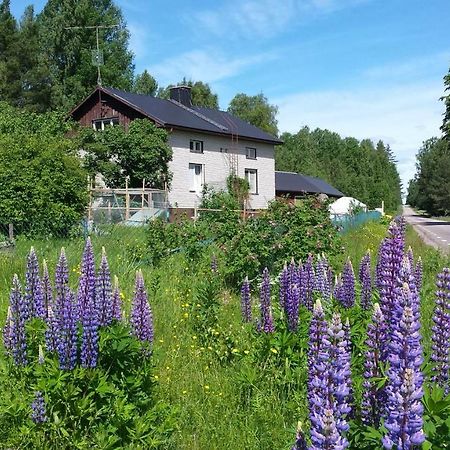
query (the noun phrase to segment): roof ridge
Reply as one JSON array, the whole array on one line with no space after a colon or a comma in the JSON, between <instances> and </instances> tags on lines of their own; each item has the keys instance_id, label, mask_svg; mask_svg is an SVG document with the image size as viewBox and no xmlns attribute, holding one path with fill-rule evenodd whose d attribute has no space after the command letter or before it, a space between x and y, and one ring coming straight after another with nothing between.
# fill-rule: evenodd
<instances>
[{"instance_id":1,"label":"roof ridge","mask_svg":"<svg viewBox=\"0 0 450 450\"><path fill-rule=\"evenodd\" d=\"M190 108L183 104L177 101L172 99L167 100L187 111L208 122L223 131L228 131L228 128L221 124L211 119L199 112L195 110Z\"/></svg>"}]
</instances>

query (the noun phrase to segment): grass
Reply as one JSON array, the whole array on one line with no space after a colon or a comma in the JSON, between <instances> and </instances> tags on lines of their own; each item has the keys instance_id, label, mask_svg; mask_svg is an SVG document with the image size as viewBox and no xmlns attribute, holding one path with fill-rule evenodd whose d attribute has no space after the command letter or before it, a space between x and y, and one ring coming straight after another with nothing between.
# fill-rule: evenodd
<instances>
[{"instance_id":1,"label":"grass","mask_svg":"<svg viewBox=\"0 0 450 450\"><path fill-rule=\"evenodd\" d=\"M276 381L277 373L263 372L264 380L256 367L253 352L255 339L250 326L244 326L241 321L239 300L237 295L224 289L217 300L219 304L217 322L214 329L207 331L213 336L217 333L218 339L205 344L195 326L197 316L204 313L199 299L201 283L209 270L210 255L206 252L197 270L180 254L167 259L158 269L145 265L145 235L142 229L126 229L118 227L109 233L93 237L94 250L99 256L102 245L106 247L112 273L119 277L126 305L130 306L135 270L141 267L148 288L155 321L154 377L157 382L157 396L171 405L178 415L178 427L173 440L173 448L182 450L225 449L288 449L292 444L297 420L305 418L305 389L281 391ZM0 254L0 317L2 324L6 314L10 281L15 272L23 278L26 254L32 244L40 257L46 259L53 274L61 245L65 246L71 270L71 281L73 285L76 279L84 241L79 239L65 241L57 240L37 241L19 239L14 250ZM424 339L428 347L435 275L442 267L450 264L449 258L424 245L415 232L408 227L407 242L412 247L416 257L420 256L424 263L424 283L422 293ZM343 236L343 254L332 262L337 267L341 267L347 255L353 260L355 269L368 247L375 256L379 244L386 232L386 224L371 222Z\"/></svg>"}]
</instances>

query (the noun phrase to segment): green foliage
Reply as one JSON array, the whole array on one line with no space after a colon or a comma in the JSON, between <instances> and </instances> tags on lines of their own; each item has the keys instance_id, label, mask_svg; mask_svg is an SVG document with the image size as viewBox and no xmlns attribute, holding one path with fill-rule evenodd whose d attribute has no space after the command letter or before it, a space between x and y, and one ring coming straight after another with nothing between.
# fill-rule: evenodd
<instances>
[{"instance_id":1,"label":"green foliage","mask_svg":"<svg viewBox=\"0 0 450 450\"><path fill-rule=\"evenodd\" d=\"M353 138L342 138L336 133L326 130L316 129L312 131L307 127L303 127L297 134L284 133L281 137L285 144L276 147L275 154L276 169L297 172L321 178L328 182L348 196L354 197L366 204L370 208L380 207L383 200L385 203L385 208L389 211L395 212L401 202L401 184L394 157L390 148L380 140L375 147L371 140L359 141Z\"/></svg>"},{"instance_id":2,"label":"green foliage","mask_svg":"<svg viewBox=\"0 0 450 450\"><path fill-rule=\"evenodd\" d=\"M442 98L445 104L445 111L444 115L443 124L441 128L443 135L444 139L450 142L450 68L449 71L444 78L444 86L446 94Z\"/></svg>"},{"instance_id":3,"label":"green foliage","mask_svg":"<svg viewBox=\"0 0 450 450\"><path fill-rule=\"evenodd\" d=\"M125 183L125 177L129 176L129 187L142 187L142 180L145 179L146 185L156 188L164 188L165 184L170 182L170 176L167 163L172 159L172 150L168 143L168 134L166 130L157 127L147 119L136 119L130 123L127 132L122 126L108 127L100 133L88 128L81 130L80 137L80 147L86 151L85 166L91 175L102 174L108 187L123 187Z\"/></svg>"},{"instance_id":4,"label":"green foliage","mask_svg":"<svg viewBox=\"0 0 450 450\"><path fill-rule=\"evenodd\" d=\"M158 84L154 77L145 69L141 74L137 75L134 81L133 87L133 91L139 94L154 96L156 95L158 88Z\"/></svg>"},{"instance_id":5,"label":"green foliage","mask_svg":"<svg viewBox=\"0 0 450 450\"><path fill-rule=\"evenodd\" d=\"M131 336L128 328L120 323L101 331L98 367L94 369L85 369L78 367L71 371L60 370L57 357L47 354L43 365L37 361L37 339L43 344L43 328L37 319L29 325L28 334L33 337L33 357L30 364L24 368L17 368L9 359L2 364L0 376L1 388L9 394L0 398L0 432L2 436L2 444L13 447L50 449L71 448L85 449L92 448L166 448L175 426L175 412L166 403L154 401L154 380L152 374L152 359L143 358L139 342ZM46 403L47 420L44 424L36 425L30 420L31 406L35 390L43 392Z\"/></svg>"},{"instance_id":6,"label":"green foliage","mask_svg":"<svg viewBox=\"0 0 450 450\"><path fill-rule=\"evenodd\" d=\"M193 106L200 106L209 108L214 109L219 109L218 96L217 94L212 92L211 88L208 83L206 83L199 81L186 80L184 77L183 80L179 82L175 85L171 84L164 88L160 88L158 92L158 97L164 98L166 99L170 98L170 88L177 86L189 86L191 89L191 98Z\"/></svg>"},{"instance_id":7,"label":"green foliage","mask_svg":"<svg viewBox=\"0 0 450 450\"><path fill-rule=\"evenodd\" d=\"M249 96L239 92L231 101L228 108L228 112L255 126L260 128L270 134L276 136L278 133L277 121L276 117L278 110L277 106L269 104L268 99L261 93L253 96Z\"/></svg>"},{"instance_id":8,"label":"green foliage","mask_svg":"<svg viewBox=\"0 0 450 450\"><path fill-rule=\"evenodd\" d=\"M230 174L227 178L226 182L227 188L229 194L236 199L242 209L244 205L249 196L250 185L247 179L238 176L234 174Z\"/></svg>"},{"instance_id":9,"label":"green foliage","mask_svg":"<svg viewBox=\"0 0 450 450\"><path fill-rule=\"evenodd\" d=\"M450 182L448 175L450 172L450 144L444 139L433 138L425 141L416 157L418 162L416 163L417 171L414 180L410 182L408 196L407 200L410 205L424 210L433 215L448 215L450 212Z\"/></svg>"}]
</instances>

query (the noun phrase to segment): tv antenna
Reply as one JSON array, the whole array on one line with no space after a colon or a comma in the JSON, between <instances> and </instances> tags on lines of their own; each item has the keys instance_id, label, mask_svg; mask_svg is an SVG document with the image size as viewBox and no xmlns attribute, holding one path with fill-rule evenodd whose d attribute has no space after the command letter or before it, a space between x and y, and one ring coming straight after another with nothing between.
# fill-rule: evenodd
<instances>
[{"instance_id":1,"label":"tv antenna","mask_svg":"<svg viewBox=\"0 0 450 450\"><path fill-rule=\"evenodd\" d=\"M92 51L92 64L97 67L98 76L97 81L98 86L102 86L101 71L100 67L104 64L103 52L100 48L99 43L99 29L108 29L115 28L119 27L119 24L114 25L107 25L85 26L81 26L65 27L65 29L69 29L73 30L78 29L96 29L96 49Z\"/></svg>"}]
</instances>

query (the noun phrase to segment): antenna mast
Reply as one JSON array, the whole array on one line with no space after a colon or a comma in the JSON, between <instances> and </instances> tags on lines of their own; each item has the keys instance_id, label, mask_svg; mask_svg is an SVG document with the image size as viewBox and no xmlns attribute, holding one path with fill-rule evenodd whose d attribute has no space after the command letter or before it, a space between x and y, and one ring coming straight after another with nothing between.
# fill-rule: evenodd
<instances>
[{"instance_id":1,"label":"antenna mast","mask_svg":"<svg viewBox=\"0 0 450 450\"><path fill-rule=\"evenodd\" d=\"M97 82L98 86L102 86L101 71L100 67L104 64L103 52L100 50L99 41L99 29L106 29L115 28L119 27L119 24L114 25L107 25L85 26L81 26L65 27L65 29L69 29L73 30L80 29L96 29L96 50L92 50L92 62L94 66L97 66Z\"/></svg>"}]
</instances>

